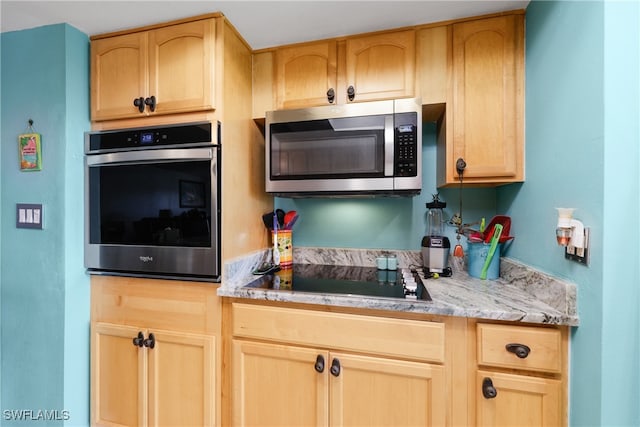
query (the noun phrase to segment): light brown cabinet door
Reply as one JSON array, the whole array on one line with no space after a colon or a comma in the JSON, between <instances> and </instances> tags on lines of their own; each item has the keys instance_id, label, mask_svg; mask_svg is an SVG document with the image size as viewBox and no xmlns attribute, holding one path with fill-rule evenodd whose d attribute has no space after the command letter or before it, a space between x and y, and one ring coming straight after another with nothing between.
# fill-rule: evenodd
<instances>
[{"instance_id":1,"label":"light brown cabinet door","mask_svg":"<svg viewBox=\"0 0 640 427\"><path fill-rule=\"evenodd\" d=\"M328 426L328 352L300 347L233 340L232 349L233 390L232 425L239 426ZM318 372L315 367L319 355L324 361L323 372Z\"/></svg>"},{"instance_id":2,"label":"light brown cabinet door","mask_svg":"<svg viewBox=\"0 0 640 427\"><path fill-rule=\"evenodd\" d=\"M149 30L91 41L91 113L93 121L143 117L148 115L178 113L213 109L215 97L215 20L211 18ZM156 106L144 105L142 112L133 102L137 99L149 100L155 98Z\"/></svg>"},{"instance_id":3,"label":"light brown cabinet door","mask_svg":"<svg viewBox=\"0 0 640 427\"><path fill-rule=\"evenodd\" d=\"M444 366L430 364L337 353L331 353L331 364L339 364L341 372L336 376L331 372L330 406L331 426L337 426L442 426L446 425L447 391Z\"/></svg>"},{"instance_id":4,"label":"light brown cabinet door","mask_svg":"<svg viewBox=\"0 0 640 427\"><path fill-rule=\"evenodd\" d=\"M356 93L352 102L409 97L415 96L415 31L408 30L361 37L349 38L346 42L346 55L345 84L341 90L345 91L352 85ZM340 92L338 100L345 96L346 92ZM347 98L346 102L351 102Z\"/></svg>"},{"instance_id":5,"label":"light brown cabinet door","mask_svg":"<svg viewBox=\"0 0 640 427\"><path fill-rule=\"evenodd\" d=\"M360 426L364 425L387 426L441 426L446 424L446 383L444 367L437 365L339 353L299 347L233 340L233 425L243 426L260 425L287 426Z\"/></svg>"},{"instance_id":6,"label":"light brown cabinet door","mask_svg":"<svg viewBox=\"0 0 640 427\"><path fill-rule=\"evenodd\" d=\"M323 105L328 105L327 93L329 89L337 90L336 70L337 56L336 48L337 44L334 40L323 42L281 48L275 51L275 66L276 106L281 109L300 108Z\"/></svg>"},{"instance_id":7,"label":"light brown cabinet door","mask_svg":"<svg viewBox=\"0 0 640 427\"><path fill-rule=\"evenodd\" d=\"M146 387L147 379L146 355L144 349L134 345L133 340L141 330L130 326L123 326L104 323L96 323L92 329L91 374L91 411L92 417L91 424L98 426L147 426L147 391Z\"/></svg>"},{"instance_id":8,"label":"light brown cabinet door","mask_svg":"<svg viewBox=\"0 0 640 427\"><path fill-rule=\"evenodd\" d=\"M563 421L561 391L561 381L552 379L483 371L478 371L476 381L476 387L477 425L483 427L505 426L548 427L565 425ZM495 397L491 398L484 397L482 390L484 379L489 378L496 392Z\"/></svg>"},{"instance_id":9,"label":"light brown cabinet door","mask_svg":"<svg viewBox=\"0 0 640 427\"><path fill-rule=\"evenodd\" d=\"M162 114L195 111L213 109L214 93L215 23L214 19L205 19L158 29L149 32L149 88L146 96L155 96L157 102L156 113Z\"/></svg>"},{"instance_id":10,"label":"light brown cabinet door","mask_svg":"<svg viewBox=\"0 0 640 427\"><path fill-rule=\"evenodd\" d=\"M523 106L524 28L522 15L510 15L500 17L470 21L453 25L453 79L452 97L453 115L448 117L448 126L453 126L452 141L447 141L447 183L456 182L455 162L459 158L465 159L466 165L463 176L468 182L515 182L524 180Z\"/></svg>"},{"instance_id":11,"label":"light brown cabinet door","mask_svg":"<svg viewBox=\"0 0 640 427\"><path fill-rule=\"evenodd\" d=\"M278 48L275 52L275 66L276 108L287 109L334 104L338 104L415 96L415 31L409 30L360 37L348 38L344 43L333 40ZM350 85L354 90L354 97L350 101L348 91ZM334 101L329 101L327 91L333 90Z\"/></svg>"},{"instance_id":12,"label":"light brown cabinet door","mask_svg":"<svg viewBox=\"0 0 640 427\"><path fill-rule=\"evenodd\" d=\"M100 120L113 119L137 116L141 114L138 109L133 103L134 99L146 96L148 83L147 33L133 33L109 38L95 40L91 42L91 116L93 120Z\"/></svg>"},{"instance_id":13,"label":"light brown cabinet door","mask_svg":"<svg viewBox=\"0 0 640 427\"><path fill-rule=\"evenodd\" d=\"M164 331L153 331L155 339L154 349L148 349L149 426L215 426L215 340L212 336Z\"/></svg>"},{"instance_id":14,"label":"light brown cabinet door","mask_svg":"<svg viewBox=\"0 0 640 427\"><path fill-rule=\"evenodd\" d=\"M93 330L92 351L92 425L129 426L215 426L215 339L211 336L163 331L152 332L140 328L103 323L96 323ZM138 346L132 341L141 333L146 340L153 336L154 346Z\"/></svg>"}]
</instances>

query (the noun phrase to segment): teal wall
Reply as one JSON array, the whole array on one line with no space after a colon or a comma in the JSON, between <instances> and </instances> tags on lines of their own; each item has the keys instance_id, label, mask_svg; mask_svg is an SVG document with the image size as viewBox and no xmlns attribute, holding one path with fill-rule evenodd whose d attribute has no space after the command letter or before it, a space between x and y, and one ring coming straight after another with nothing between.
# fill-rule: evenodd
<instances>
[{"instance_id":1,"label":"teal wall","mask_svg":"<svg viewBox=\"0 0 640 427\"><path fill-rule=\"evenodd\" d=\"M1 227L0 291L1 299L1 396L2 410L48 410L69 411L69 421L46 422L46 425L87 425L89 417L89 284L83 268L82 240L83 230L83 131L89 129L88 37L68 25L55 25L28 30L1 34L2 60L0 201L2 210ZM18 167L17 148L17 135L26 131L28 119L34 119L34 129L42 135L43 170L39 172L21 172ZM44 230L15 229L15 206L18 202L43 204ZM42 421L24 421L6 420L3 412L3 425L44 425Z\"/></svg>"},{"instance_id":2,"label":"teal wall","mask_svg":"<svg viewBox=\"0 0 640 427\"><path fill-rule=\"evenodd\" d=\"M460 193L459 188L437 189L435 177L436 159L436 130L435 123L423 123L423 182L421 195L413 197L368 198L302 199L276 198L274 205L284 210L295 210L301 215L293 230L293 246L314 247L335 247L416 250L420 250L422 237L426 234L426 208L425 203L432 200L432 195L439 192L441 199L448 203L444 212L447 219L460 210ZM494 188L462 190L462 215L465 223L478 221L483 216L488 220L495 214L496 192ZM453 247L456 243L454 226L445 227ZM461 243L466 247L466 239L462 238Z\"/></svg>"},{"instance_id":3,"label":"teal wall","mask_svg":"<svg viewBox=\"0 0 640 427\"><path fill-rule=\"evenodd\" d=\"M580 326L572 333L570 403L571 426L640 426L638 387L640 376L638 333L639 236L638 135L638 2L600 2L533 1L527 8L526 21L526 157L527 179L523 185L500 188L497 193L497 208L517 218L515 233L519 242L526 241L526 245L514 245L509 256L577 284ZM576 207L575 216L591 229L591 264L587 267L567 261L553 239L557 217L554 207Z\"/></svg>"},{"instance_id":4,"label":"teal wall","mask_svg":"<svg viewBox=\"0 0 640 427\"><path fill-rule=\"evenodd\" d=\"M602 424L640 426L640 318L638 313L640 306L640 230L639 226L640 212L640 7L639 1L627 2L604 2L604 103L605 107L604 192L603 290L602 397ZM585 406L588 402L574 401L576 408ZM588 373L582 370L578 375Z\"/></svg>"}]
</instances>

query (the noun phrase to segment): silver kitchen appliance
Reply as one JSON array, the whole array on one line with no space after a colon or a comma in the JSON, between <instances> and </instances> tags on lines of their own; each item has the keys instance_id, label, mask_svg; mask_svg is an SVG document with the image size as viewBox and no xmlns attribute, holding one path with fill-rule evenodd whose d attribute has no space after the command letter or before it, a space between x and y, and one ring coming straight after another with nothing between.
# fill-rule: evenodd
<instances>
[{"instance_id":1,"label":"silver kitchen appliance","mask_svg":"<svg viewBox=\"0 0 640 427\"><path fill-rule=\"evenodd\" d=\"M444 229L443 210L446 206L446 202L440 200L438 194L435 194L432 201L425 204L428 210L427 217L428 228L427 233L422 240L422 250L423 265L427 272L432 274L436 273L440 275L447 276L451 276L451 270L448 264L450 249L450 242L448 237L444 236Z\"/></svg>"},{"instance_id":2,"label":"silver kitchen appliance","mask_svg":"<svg viewBox=\"0 0 640 427\"><path fill-rule=\"evenodd\" d=\"M85 266L90 274L104 274L149 277L173 278L182 280L219 281L221 272L220 235L220 123L198 122L184 124L90 132L85 133Z\"/></svg>"},{"instance_id":3,"label":"silver kitchen appliance","mask_svg":"<svg viewBox=\"0 0 640 427\"><path fill-rule=\"evenodd\" d=\"M267 112L265 126L265 192L284 197L362 196L379 195L412 196L420 193L422 184L422 108L420 99L411 98L314 107L294 110L282 110Z\"/></svg>"}]
</instances>

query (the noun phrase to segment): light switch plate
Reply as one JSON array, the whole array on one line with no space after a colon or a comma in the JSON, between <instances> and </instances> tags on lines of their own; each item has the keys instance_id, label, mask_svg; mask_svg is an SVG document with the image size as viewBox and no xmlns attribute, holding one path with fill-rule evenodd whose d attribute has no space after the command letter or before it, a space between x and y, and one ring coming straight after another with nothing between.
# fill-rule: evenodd
<instances>
[{"instance_id":1,"label":"light switch plate","mask_svg":"<svg viewBox=\"0 0 640 427\"><path fill-rule=\"evenodd\" d=\"M38 229L42 229L43 220L43 215L42 204L30 204L18 203L16 206L16 228Z\"/></svg>"}]
</instances>

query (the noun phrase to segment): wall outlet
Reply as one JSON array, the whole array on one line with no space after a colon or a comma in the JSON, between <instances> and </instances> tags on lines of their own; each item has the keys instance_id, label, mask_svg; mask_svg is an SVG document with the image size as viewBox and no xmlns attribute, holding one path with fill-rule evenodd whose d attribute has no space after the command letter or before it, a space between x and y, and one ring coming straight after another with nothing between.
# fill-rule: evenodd
<instances>
[{"instance_id":1,"label":"wall outlet","mask_svg":"<svg viewBox=\"0 0 640 427\"><path fill-rule=\"evenodd\" d=\"M565 252L565 259L571 260L579 263L585 265L589 265L589 228L585 227L584 230L584 248L576 248L570 244L566 247Z\"/></svg>"}]
</instances>

